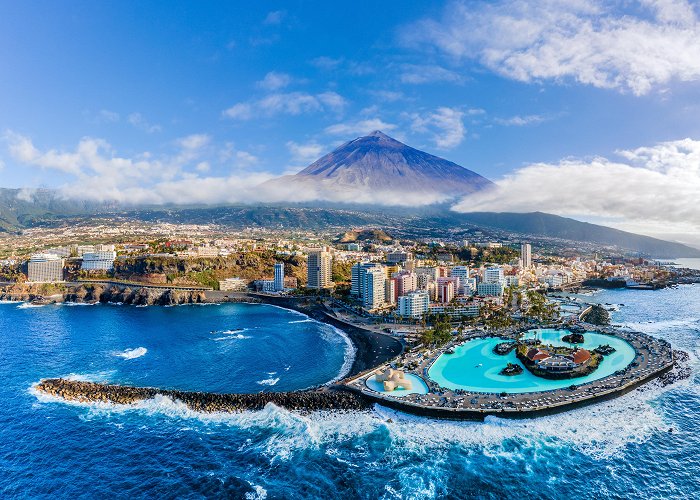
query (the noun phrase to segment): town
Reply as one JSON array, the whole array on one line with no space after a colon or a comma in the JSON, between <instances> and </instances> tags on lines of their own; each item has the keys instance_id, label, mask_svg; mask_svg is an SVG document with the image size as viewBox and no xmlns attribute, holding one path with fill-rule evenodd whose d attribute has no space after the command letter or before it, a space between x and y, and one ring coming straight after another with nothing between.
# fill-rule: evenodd
<instances>
[{"instance_id":1,"label":"town","mask_svg":"<svg viewBox=\"0 0 700 500\"><path fill-rule=\"evenodd\" d=\"M411 336L442 318L452 323L479 324L504 327L534 314L541 320L578 315L585 310L584 304L557 292L576 291L587 286L605 287L652 288L666 286L683 278L682 273L662 261L620 254L601 256L590 251L559 256L559 249L540 240L541 247L508 236L498 240L477 230L471 234L474 240L394 237L379 228L362 228L346 231L279 231L255 228L234 231L211 225L175 224L124 224L72 225L70 232L44 228L26 229L22 234L0 239L0 280L6 288L20 285L36 291L31 297L39 301L61 293L66 286L87 283L107 283L150 288L200 291L211 300L225 300L239 292L278 296L321 296L350 321L381 326L382 330Z\"/></svg>"}]
</instances>

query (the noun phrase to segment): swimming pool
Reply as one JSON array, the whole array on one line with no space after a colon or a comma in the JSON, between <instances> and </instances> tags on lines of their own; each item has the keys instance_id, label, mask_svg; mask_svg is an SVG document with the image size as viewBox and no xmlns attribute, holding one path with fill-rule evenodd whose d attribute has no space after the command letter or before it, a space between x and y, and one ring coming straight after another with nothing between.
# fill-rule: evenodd
<instances>
[{"instance_id":1,"label":"swimming pool","mask_svg":"<svg viewBox=\"0 0 700 500\"><path fill-rule=\"evenodd\" d=\"M403 397L410 394L427 394L429 391L428 386L422 378L414 374L406 373L405 377L411 381L413 388L409 390L398 388L392 391L384 391L382 383L376 381L376 375L373 375L367 379L366 384L368 388L378 393L395 397Z\"/></svg>"},{"instance_id":2,"label":"swimming pool","mask_svg":"<svg viewBox=\"0 0 700 500\"><path fill-rule=\"evenodd\" d=\"M514 351L505 356L496 355L492 349L504 339L486 338L471 340L455 348L454 354L441 354L428 371L428 376L442 387L453 389L460 389L473 392L505 393L523 393L553 390L568 387L573 384L579 385L604 378L626 367L634 360L635 352L631 345L617 337L595 333L586 333L584 343L578 346L591 350L601 345L608 344L617 350L603 359L600 365L594 372L587 376L561 380L550 380L535 376L526 369L520 375L508 376L498 374L509 362L522 365L517 359ZM561 337L569 333L567 330L539 329L528 332L524 338L539 338L546 344L565 346L572 345L561 341Z\"/></svg>"}]
</instances>

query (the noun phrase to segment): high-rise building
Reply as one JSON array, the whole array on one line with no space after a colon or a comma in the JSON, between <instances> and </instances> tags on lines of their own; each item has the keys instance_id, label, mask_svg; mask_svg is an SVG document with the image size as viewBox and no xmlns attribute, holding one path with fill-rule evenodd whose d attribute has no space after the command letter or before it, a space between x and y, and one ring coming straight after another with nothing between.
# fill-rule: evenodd
<instances>
[{"instance_id":1,"label":"high-rise building","mask_svg":"<svg viewBox=\"0 0 700 500\"><path fill-rule=\"evenodd\" d=\"M503 285L500 283L490 283L485 282L477 284L477 294L480 296L503 296Z\"/></svg>"},{"instance_id":2,"label":"high-rise building","mask_svg":"<svg viewBox=\"0 0 700 500\"><path fill-rule=\"evenodd\" d=\"M531 245L527 243L523 243L521 246L521 262L523 268L528 268L532 266Z\"/></svg>"},{"instance_id":3,"label":"high-rise building","mask_svg":"<svg viewBox=\"0 0 700 500\"><path fill-rule=\"evenodd\" d=\"M428 310L429 302L430 302L428 293L425 291L415 291L398 298L398 314L404 317L421 318Z\"/></svg>"},{"instance_id":4,"label":"high-rise building","mask_svg":"<svg viewBox=\"0 0 700 500\"><path fill-rule=\"evenodd\" d=\"M364 276L364 287L362 299L364 309L372 310L376 309L384 305L385 297L385 287L386 277L383 269L381 267L377 268L368 269Z\"/></svg>"},{"instance_id":5,"label":"high-rise building","mask_svg":"<svg viewBox=\"0 0 700 500\"><path fill-rule=\"evenodd\" d=\"M365 276L368 271L372 269L383 269L383 267L380 263L374 262L358 262L351 267L351 294L357 298L362 299L364 295L364 290Z\"/></svg>"},{"instance_id":6,"label":"high-rise building","mask_svg":"<svg viewBox=\"0 0 700 500\"><path fill-rule=\"evenodd\" d=\"M449 302L457 295L459 290L461 286L461 282L460 278L455 276L451 277L441 277L437 279L437 289L438 299L442 302ZM443 286L447 283L452 283L451 294L449 300L444 300L443 293L444 289Z\"/></svg>"},{"instance_id":7,"label":"high-rise building","mask_svg":"<svg viewBox=\"0 0 700 500\"><path fill-rule=\"evenodd\" d=\"M390 305L396 304L397 300L397 281L394 277L389 279L386 279L385 284L385 302Z\"/></svg>"},{"instance_id":8,"label":"high-rise building","mask_svg":"<svg viewBox=\"0 0 700 500\"><path fill-rule=\"evenodd\" d=\"M454 299L455 295L455 285L453 281L445 281L438 284L438 301L441 303L450 303Z\"/></svg>"},{"instance_id":9,"label":"high-rise building","mask_svg":"<svg viewBox=\"0 0 700 500\"><path fill-rule=\"evenodd\" d=\"M84 253L82 262L81 269L86 270L103 270L107 271L113 269L115 260L117 255L114 250L95 250L97 251Z\"/></svg>"},{"instance_id":10,"label":"high-rise building","mask_svg":"<svg viewBox=\"0 0 700 500\"><path fill-rule=\"evenodd\" d=\"M439 276L439 272L438 268L434 267L417 267L415 270L417 277L418 289L427 289L429 283L436 281Z\"/></svg>"},{"instance_id":11,"label":"high-rise building","mask_svg":"<svg viewBox=\"0 0 700 500\"><path fill-rule=\"evenodd\" d=\"M55 254L36 254L31 257L28 264L28 281L37 283L56 282L60 282L64 280L63 274L64 260Z\"/></svg>"},{"instance_id":12,"label":"high-rise building","mask_svg":"<svg viewBox=\"0 0 700 500\"><path fill-rule=\"evenodd\" d=\"M496 283L502 286L505 284L505 281L503 268L495 266L486 268L484 272L484 283Z\"/></svg>"},{"instance_id":13,"label":"high-rise building","mask_svg":"<svg viewBox=\"0 0 700 500\"><path fill-rule=\"evenodd\" d=\"M274 291L284 291L284 262L278 262L274 264Z\"/></svg>"},{"instance_id":14,"label":"high-rise building","mask_svg":"<svg viewBox=\"0 0 700 500\"><path fill-rule=\"evenodd\" d=\"M333 287L332 276L332 255L328 247L324 247L319 249L313 249L309 251L307 261L307 288L316 289L324 289Z\"/></svg>"},{"instance_id":15,"label":"high-rise building","mask_svg":"<svg viewBox=\"0 0 700 500\"><path fill-rule=\"evenodd\" d=\"M405 295L412 291L415 291L418 287L418 278L416 274L411 272L405 271L401 271L393 274L395 275L391 276L396 279L397 292L397 296Z\"/></svg>"},{"instance_id":16,"label":"high-rise building","mask_svg":"<svg viewBox=\"0 0 700 500\"><path fill-rule=\"evenodd\" d=\"M459 295L464 295L468 292L465 287L469 278L470 271L468 266L453 266L450 271L450 277L454 277L460 279L457 285L456 292Z\"/></svg>"}]
</instances>

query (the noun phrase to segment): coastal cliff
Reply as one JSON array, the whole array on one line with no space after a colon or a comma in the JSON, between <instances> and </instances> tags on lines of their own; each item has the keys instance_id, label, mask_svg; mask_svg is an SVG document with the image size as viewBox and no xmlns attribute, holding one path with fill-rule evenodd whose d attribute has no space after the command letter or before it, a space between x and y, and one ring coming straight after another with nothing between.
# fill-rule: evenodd
<instances>
[{"instance_id":1,"label":"coastal cliff","mask_svg":"<svg viewBox=\"0 0 700 500\"><path fill-rule=\"evenodd\" d=\"M159 389L146 387L135 387L59 379L44 379L35 386L36 390L52 396L63 398L68 401L85 402L95 402L119 404L132 404L159 396L164 396L181 402L194 411L235 413L250 410L259 410L271 403L289 410L300 411L337 410L363 410L371 407L372 403L359 394L331 389L324 389L294 392L242 394L222 394Z\"/></svg>"},{"instance_id":2,"label":"coastal cliff","mask_svg":"<svg viewBox=\"0 0 700 500\"><path fill-rule=\"evenodd\" d=\"M0 289L0 300L34 302L57 303L65 302L82 303L121 303L135 305L171 305L201 303L207 299L204 291L197 291L169 289L157 289L137 286L132 287L124 286L90 284L80 285L76 287L68 287L64 285L29 284L17 284Z\"/></svg>"}]
</instances>

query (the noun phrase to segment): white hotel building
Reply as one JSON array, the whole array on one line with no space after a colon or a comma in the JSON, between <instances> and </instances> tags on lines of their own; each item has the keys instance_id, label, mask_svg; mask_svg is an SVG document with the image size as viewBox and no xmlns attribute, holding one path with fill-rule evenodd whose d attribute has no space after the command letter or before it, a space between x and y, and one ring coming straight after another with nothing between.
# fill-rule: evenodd
<instances>
[{"instance_id":1,"label":"white hotel building","mask_svg":"<svg viewBox=\"0 0 700 500\"><path fill-rule=\"evenodd\" d=\"M31 257L28 266L28 282L39 283L60 282L64 281L63 272L64 264L64 260L57 255L53 254L36 254Z\"/></svg>"},{"instance_id":2,"label":"white hotel building","mask_svg":"<svg viewBox=\"0 0 700 500\"><path fill-rule=\"evenodd\" d=\"M405 317L419 318L428 312L430 300L428 293L425 291L415 291L398 298L398 315Z\"/></svg>"}]
</instances>

